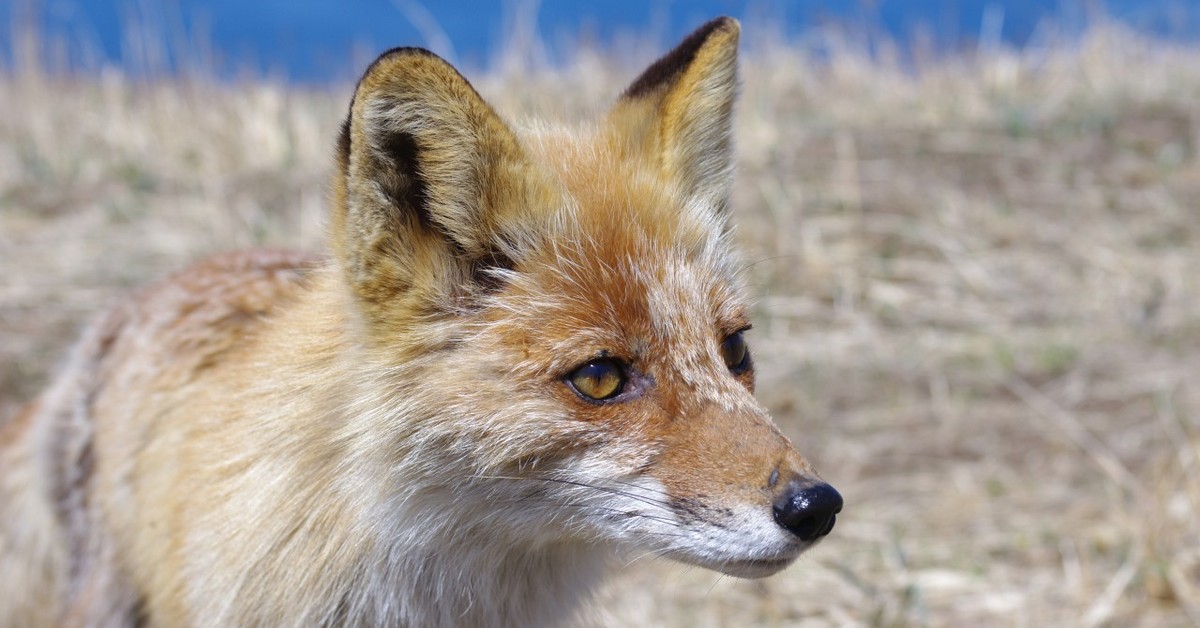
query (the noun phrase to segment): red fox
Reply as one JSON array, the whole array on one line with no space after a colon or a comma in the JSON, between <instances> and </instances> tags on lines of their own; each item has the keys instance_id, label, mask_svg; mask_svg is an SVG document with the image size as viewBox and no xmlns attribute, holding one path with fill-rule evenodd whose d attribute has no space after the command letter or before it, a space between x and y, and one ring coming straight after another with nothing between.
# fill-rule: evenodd
<instances>
[{"instance_id":1,"label":"red fox","mask_svg":"<svg viewBox=\"0 0 1200 628\"><path fill-rule=\"evenodd\" d=\"M831 531L843 500L805 461L755 400L748 306L730 242L731 119L736 87L737 21L722 17L703 26L640 75L598 122L568 128L539 123L518 129L505 122L452 66L424 49L398 48L381 55L359 81L337 144L327 257L262 250L216 257L126 299L91 325L52 387L0 432L0 622L7 626L260 626L275 625L537 626L569 623L621 553L654 554L752 579L780 571Z\"/></svg>"}]
</instances>

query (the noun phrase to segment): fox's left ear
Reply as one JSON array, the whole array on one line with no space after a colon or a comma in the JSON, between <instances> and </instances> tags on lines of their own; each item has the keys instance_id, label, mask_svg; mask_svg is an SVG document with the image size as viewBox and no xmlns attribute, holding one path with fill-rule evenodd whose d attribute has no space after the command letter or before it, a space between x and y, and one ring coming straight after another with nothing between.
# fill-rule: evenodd
<instances>
[{"instance_id":1,"label":"fox's left ear","mask_svg":"<svg viewBox=\"0 0 1200 628\"><path fill-rule=\"evenodd\" d=\"M607 118L622 136L622 142L626 147L657 164L665 176L679 186L687 198L722 211L727 204L732 177L732 154L731 131L733 106L737 89L737 50L740 28L735 18L721 17L707 23L688 36L673 50L653 64L627 88Z\"/></svg>"}]
</instances>

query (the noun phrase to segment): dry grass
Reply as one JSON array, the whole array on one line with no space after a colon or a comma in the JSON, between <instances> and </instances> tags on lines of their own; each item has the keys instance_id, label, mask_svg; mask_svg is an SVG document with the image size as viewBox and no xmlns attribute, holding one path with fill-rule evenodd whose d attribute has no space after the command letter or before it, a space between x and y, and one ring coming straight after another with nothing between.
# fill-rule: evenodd
<instances>
[{"instance_id":1,"label":"dry grass","mask_svg":"<svg viewBox=\"0 0 1200 628\"><path fill-rule=\"evenodd\" d=\"M737 219L760 299L754 339L762 374L760 393L783 427L848 499L831 539L785 573L762 582L739 581L677 566L640 561L607 597L613 623L691 626L794 625L1200 625L1200 84L1200 51L1138 40L1113 29L1095 28L1081 45L1015 55L1001 51L929 64L914 76L844 49L821 63L790 47L767 48L747 59L739 124L741 175L736 191ZM83 320L115 295L213 251L256 244L319 247L331 144L351 86L310 93L265 83L223 87L190 82L134 83L115 75L60 80L35 72L0 79L0 418L37 392ZM560 72L495 72L476 81L502 111L581 116L601 108L631 75L585 53Z\"/></svg>"}]
</instances>

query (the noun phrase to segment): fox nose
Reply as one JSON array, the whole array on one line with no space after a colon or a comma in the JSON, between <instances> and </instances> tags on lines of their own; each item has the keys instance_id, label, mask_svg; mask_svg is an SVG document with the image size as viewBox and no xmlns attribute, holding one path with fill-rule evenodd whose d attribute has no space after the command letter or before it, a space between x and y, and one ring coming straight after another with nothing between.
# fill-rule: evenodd
<instances>
[{"instance_id":1,"label":"fox nose","mask_svg":"<svg viewBox=\"0 0 1200 628\"><path fill-rule=\"evenodd\" d=\"M812 542L828 534L833 528L837 514L842 510L843 500L838 491L827 483L803 484L794 481L789 483L787 489L775 504L773 509L775 521L803 541Z\"/></svg>"}]
</instances>

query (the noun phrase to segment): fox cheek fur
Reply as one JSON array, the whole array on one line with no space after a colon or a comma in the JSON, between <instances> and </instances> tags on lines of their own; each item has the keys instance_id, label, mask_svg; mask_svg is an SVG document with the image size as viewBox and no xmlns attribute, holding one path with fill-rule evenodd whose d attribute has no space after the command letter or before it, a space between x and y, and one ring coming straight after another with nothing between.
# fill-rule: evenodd
<instances>
[{"instance_id":1,"label":"fox cheek fur","mask_svg":"<svg viewBox=\"0 0 1200 628\"><path fill-rule=\"evenodd\" d=\"M598 122L576 127L508 125L449 64L422 49L392 49L372 64L357 86L338 144L327 258L261 251L218 257L143 291L108 313L90 330L54 386L0 437L0 581L25 583L0 595L0 620L16 624L290 625L555 625L571 617L618 551L653 553L747 578L775 574L830 531L842 501L780 433L755 398L749 310L730 243L731 119L736 89L737 22L723 17L701 27L637 79Z\"/></svg>"}]
</instances>

